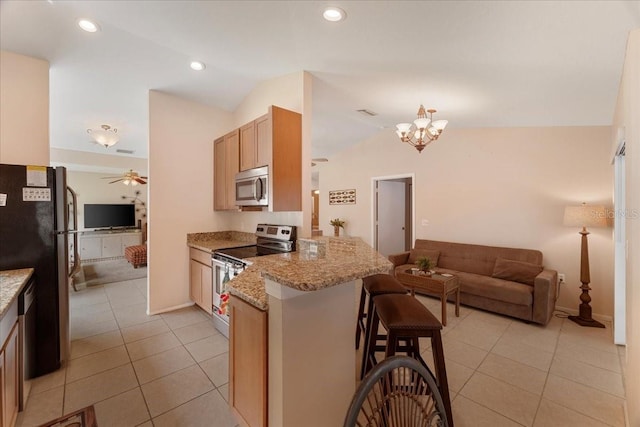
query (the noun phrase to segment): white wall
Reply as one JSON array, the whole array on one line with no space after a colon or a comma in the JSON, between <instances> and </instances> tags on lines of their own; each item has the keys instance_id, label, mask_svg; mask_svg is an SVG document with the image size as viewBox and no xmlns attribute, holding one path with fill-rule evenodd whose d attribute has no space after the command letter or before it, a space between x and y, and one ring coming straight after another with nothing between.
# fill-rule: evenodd
<instances>
[{"instance_id":1,"label":"white wall","mask_svg":"<svg viewBox=\"0 0 640 427\"><path fill-rule=\"evenodd\" d=\"M0 54L0 163L16 164L49 165L49 63L44 60L25 56L2 50Z\"/></svg>"},{"instance_id":2,"label":"white wall","mask_svg":"<svg viewBox=\"0 0 640 427\"><path fill-rule=\"evenodd\" d=\"M83 172L68 170L67 177L67 184L77 193L78 201L78 219L79 229L84 229L84 204L128 204L136 197L135 192L140 191L139 199L146 204L147 200L147 186L139 185L134 187L120 183L108 184L113 180L103 179L105 173ZM141 220L142 224L146 223L146 217L142 216L146 213L146 209L138 203L136 203L136 220Z\"/></svg>"},{"instance_id":3,"label":"white wall","mask_svg":"<svg viewBox=\"0 0 640 427\"><path fill-rule=\"evenodd\" d=\"M579 302L579 284L580 239L579 230L562 226L564 205L584 202L612 206L613 171L610 162L610 127L560 127L556 128L447 129L441 138L419 153L412 147L399 141L392 130L387 130L331 158L328 163L320 164L320 228L330 235L329 219L339 217L346 220L345 231L350 235L359 236L371 243L372 234L371 213L371 178L376 177L415 173L415 237L448 241L536 249L543 251L545 265L566 274L567 284L561 291L558 305L577 310ZM593 229L589 239L593 313L611 317L613 310L613 248L612 229ZM357 189L356 205L328 205L328 190ZM428 226L421 225L423 219L430 221Z\"/></svg>"},{"instance_id":4,"label":"white wall","mask_svg":"<svg viewBox=\"0 0 640 427\"><path fill-rule=\"evenodd\" d=\"M309 74L301 71L261 82L242 102L234 112L234 119L235 127L241 126L267 113L269 105L274 105L303 114L302 137L302 171L303 181L302 194L303 212L225 212L220 214L226 219L225 225L234 230L254 233L257 223L264 223L294 225L300 227L298 232L300 236L309 236L311 231L311 203L309 198L303 195L310 194L311 186L310 154L311 138L311 90L312 80ZM216 136L221 136L222 132Z\"/></svg>"},{"instance_id":5,"label":"white wall","mask_svg":"<svg viewBox=\"0 0 640 427\"><path fill-rule=\"evenodd\" d=\"M640 28L631 32L628 41L626 56L615 118L615 128L624 127L626 142L626 212L633 215L626 223L627 253L626 278L627 282L626 291L627 336L626 343L626 358L625 379L628 417L629 426L640 426L640 352L640 166Z\"/></svg>"},{"instance_id":6,"label":"white wall","mask_svg":"<svg viewBox=\"0 0 640 427\"><path fill-rule=\"evenodd\" d=\"M231 114L222 110L186 100L157 91L149 91L149 174L148 251L149 267L148 312L152 314L190 304L188 283L189 279L188 248L185 243L187 233L226 229L226 225L217 223L222 220L213 210L213 139L233 129L233 118Z\"/></svg>"}]
</instances>

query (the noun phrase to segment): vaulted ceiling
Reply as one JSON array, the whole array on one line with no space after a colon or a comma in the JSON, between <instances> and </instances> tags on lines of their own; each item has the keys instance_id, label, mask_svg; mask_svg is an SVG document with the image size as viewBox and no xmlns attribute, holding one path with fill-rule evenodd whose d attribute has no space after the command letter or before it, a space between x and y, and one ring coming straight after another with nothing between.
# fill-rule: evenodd
<instances>
[{"instance_id":1,"label":"vaulted ceiling","mask_svg":"<svg viewBox=\"0 0 640 427\"><path fill-rule=\"evenodd\" d=\"M49 60L51 65L50 86L51 147L105 153L105 148L90 143L86 130L105 123L118 128L122 140L116 147L134 151L133 157L148 157L148 90L155 89L232 111L259 81L305 69L314 75L313 100L313 157L328 156L386 127L414 119L419 104L438 109L437 118L448 118L450 128L521 126L611 125L629 29L640 27L640 1L168 1L62 1L56 0L0 1L0 47L4 49ZM323 20L321 11L330 4L346 10L347 19L336 24ZM90 18L99 24L100 32L88 34L77 27L78 18ZM189 62L196 59L207 64L201 73L189 69ZM372 117L356 112L365 108L378 114Z\"/></svg>"}]
</instances>

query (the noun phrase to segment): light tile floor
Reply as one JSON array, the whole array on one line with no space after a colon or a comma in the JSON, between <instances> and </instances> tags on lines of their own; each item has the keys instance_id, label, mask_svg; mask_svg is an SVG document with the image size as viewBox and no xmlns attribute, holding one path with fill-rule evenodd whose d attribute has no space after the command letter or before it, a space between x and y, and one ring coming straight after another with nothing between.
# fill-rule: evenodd
<instances>
[{"instance_id":1,"label":"light tile floor","mask_svg":"<svg viewBox=\"0 0 640 427\"><path fill-rule=\"evenodd\" d=\"M146 278L91 288L71 294L71 360L64 368L35 380L26 410L19 415L18 427L34 426L90 404L94 405L100 427L117 426L235 426L237 422L229 410L226 402L228 391L228 341L215 330L205 314L194 307L154 316L146 316ZM550 324L544 327L461 306L460 317L455 317L451 303L448 308L448 325L442 332L455 423L457 427L510 426L624 426L623 405L624 401L623 348L613 345L611 325L604 329L583 328L566 319L554 317ZM418 297L436 316L440 318L440 303L437 299ZM430 344L426 340L421 344L425 360L431 364Z\"/></svg>"}]
</instances>

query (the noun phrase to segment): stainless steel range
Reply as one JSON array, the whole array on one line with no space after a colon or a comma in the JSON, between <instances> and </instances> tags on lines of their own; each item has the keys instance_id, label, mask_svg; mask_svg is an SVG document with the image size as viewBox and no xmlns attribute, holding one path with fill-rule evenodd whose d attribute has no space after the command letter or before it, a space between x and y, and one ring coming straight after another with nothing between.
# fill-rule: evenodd
<instances>
[{"instance_id":1,"label":"stainless steel range","mask_svg":"<svg viewBox=\"0 0 640 427\"><path fill-rule=\"evenodd\" d=\"M296 226L259 224L256 229L256 244L246 246L221 249L215 251L212 257L213 277L213 299L212 304L214 324L219 331L228 337L229 323L229 313L228 306L229 294L225 285L244 270L251 262L247 258L295 251L296 231Z\"/></svg>"}]
</instances>

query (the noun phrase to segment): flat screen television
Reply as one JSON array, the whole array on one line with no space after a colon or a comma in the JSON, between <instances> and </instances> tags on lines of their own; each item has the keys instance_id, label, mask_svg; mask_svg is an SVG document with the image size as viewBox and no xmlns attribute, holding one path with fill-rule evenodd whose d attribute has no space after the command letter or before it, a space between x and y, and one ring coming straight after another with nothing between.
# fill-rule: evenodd
<instances>
[{"instance_id":1,"label":"flat screen television","mask_svg":"<svg viewBox=\"0 0 640 427\"><path fill-rule=\"evenodd\" d=\"M135 227L136 223L135 212L135 204L84 204L84 226L86 229L99 228L120 228Z\"/></svg>"}]
</instances>

